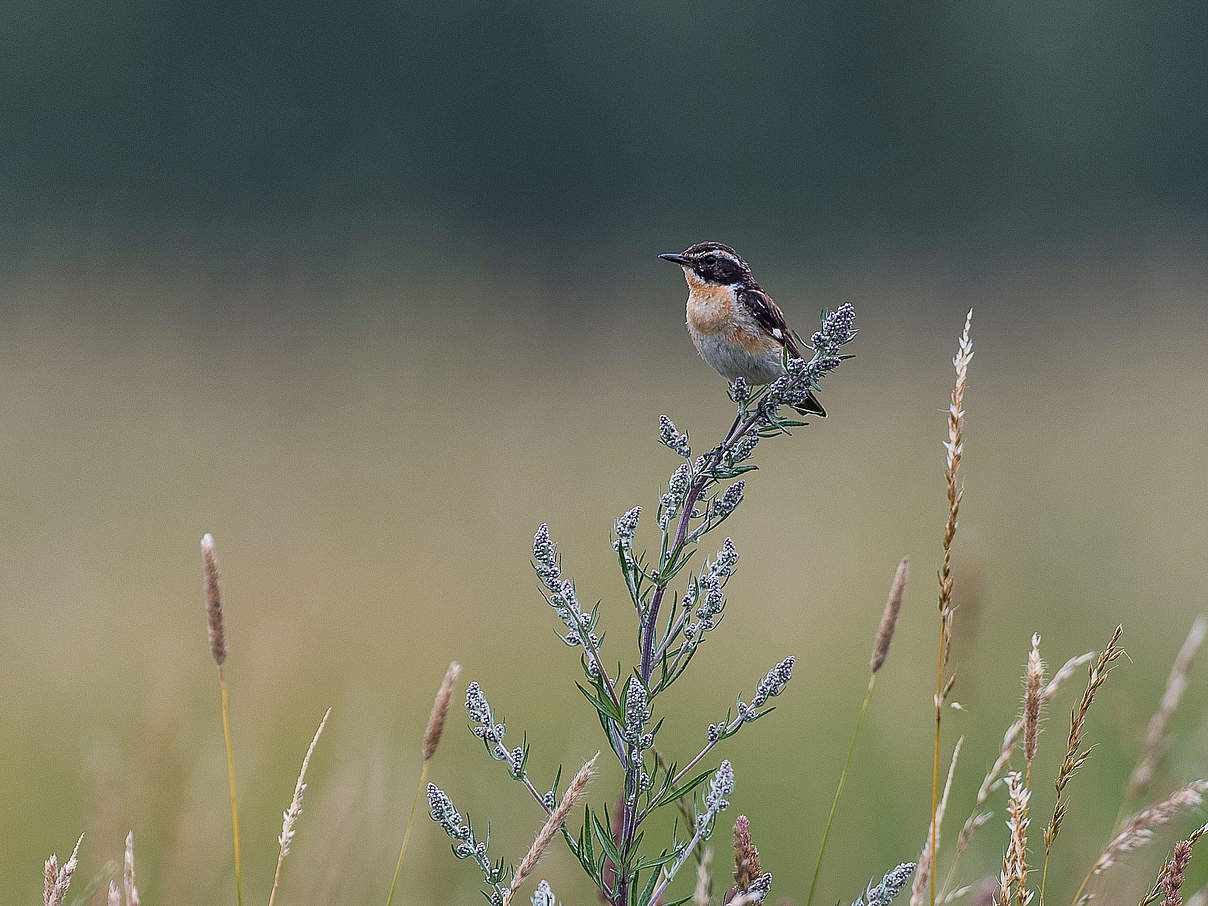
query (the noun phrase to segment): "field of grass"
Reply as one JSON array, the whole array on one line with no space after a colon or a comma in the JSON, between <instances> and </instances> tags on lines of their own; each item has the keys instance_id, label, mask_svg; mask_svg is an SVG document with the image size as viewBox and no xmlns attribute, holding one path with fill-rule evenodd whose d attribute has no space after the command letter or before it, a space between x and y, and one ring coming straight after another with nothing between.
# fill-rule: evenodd
<instances>
[{"instance_id":1,"label":"field of grass","mask_svg":"<svg viewBox=\"0 0 1208 906\"><path fill-rule=\"evenodd\" d=\"M571 683L578 656L559 644L529 567L533 529L548 520L584 601L599 600L613 652L629 654L633 624L608 539L613 518L637 503L652 507L675 458L654 442L658 414L666 412L705 450L732 419L724 383L696 358L682 327L681 286L653 265L624 304L553 281L484 273L471 282L351 271L336 278L71 275L10 279L0 346L0 622L6 653L0 664L0 902L37 902L43 859L86 832L74 893L120 858L126 831L133 829L143 903L234 903L226 772L214 669L207 650L198 538L213 531L221 557L230 658L226 661L248 901L267 901L281 823L306 746L326 708L333 713L310 766L305 807L282 877L279 903L384 903L420 763L420 736L446 663L456 658L533 750L529 769L547 782L560 763L569 773L603 746L598 724ZM1127 652L1088 719L1094 755L1071 784L1069 813L1050 868L1050 903L1064 904L1105 842L1172 659L1204 601L1208 529L1208 420L1203 413L1208 276L1201 261L1137 267L1125 279L1051 270L1022 275L893 274L891 266L837 286L787 272L766 280L792 320L808 327L818 308L851 298L857 310L856 356L824 388L831 419L761 447L743 506L725 527L742 556L724 621L676 698L662 738L692 743L777 659L796 654L796 674L773 716L718 749L738 775L730 813L748 815L778 900L801 903L867 674L867 658L893 569L904 554L914 564L900 627L866 725L834 831L819 902L852 901L872 875L919 854L930 809L937 582L944 516L942 447L953 349L965 310L976 307L963 477L967 488L956 552L955 697L965 708L945 718L945 748L964 735L946 831L953 834L1018 707L1032 631L1051 666L1103 644L1119 622ZM493 854L519 860L544 817L470 736L456 708L431 773L477 821L491 820ZM413 834L396 903L479 903L473 869L452 859L441 831L422 817ZM1153 787L1160 794L1208 773L1208 697L1200 664L1172 728L1179 737ZM1068 682L1045 719L1033 778L1036 833L1047 815L1081 676ZM1100 903L1136 903L1174 841L1205 819L1189 814L1105 877ZM970 884L999 871L1005 838L1000 793L992 820L961 867ZM557 849L538 868L569 905L594 901L571 858ZM1208 857L1200 855L1185 890L1208 882Z\"/></svg>"}]
</instances>

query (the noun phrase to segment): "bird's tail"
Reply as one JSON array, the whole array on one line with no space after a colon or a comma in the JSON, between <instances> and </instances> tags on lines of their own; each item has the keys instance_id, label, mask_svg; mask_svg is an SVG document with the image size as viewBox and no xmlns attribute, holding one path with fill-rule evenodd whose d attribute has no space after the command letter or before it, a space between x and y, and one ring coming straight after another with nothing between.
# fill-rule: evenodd
<instances>
[{"instance_id":1,"label":"bird's tail","mask_svg":"<svg viewBox=\"0 0 1208 906\"><path fill-rule=\"evenodd\" d=\"M822 405L810 391L804 400L798 405L793 407L797 412L803 415L813 415L819 417L825 418L827 414L825 409Z\"/></svg>"}]
</instances>

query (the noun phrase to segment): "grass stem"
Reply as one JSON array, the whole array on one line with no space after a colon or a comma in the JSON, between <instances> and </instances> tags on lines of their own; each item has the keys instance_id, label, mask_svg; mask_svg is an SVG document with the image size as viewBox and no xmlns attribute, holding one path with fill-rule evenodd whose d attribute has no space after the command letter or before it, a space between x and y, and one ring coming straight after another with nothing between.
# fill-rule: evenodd
<instances>
[{"instance_id":1,"label":"grass stem","mask_svg":"<svg viewBox=\"0 0 1208 906\"><path fill-rule=\"evenodd\" d=\"M428 761L425 759L415 791L401 847L387 900L385 906L391 906L403 863L406 850L411 832L418 803L422 792L425 787L428 770Z\"/></svg>"},{"instance_id":2,"label":"grass stem","mask_svg":"<svg viewBox=\"0 0 1208 906\"><path fill-rule=\"evenodd\" d=\"M839 802L847 777L849 769L874 688L876 673L871 673L867 690L862 703L828 816L807 899L807 906L812 906L828 841L837 812Z\"/></svg>"},{"instance_id":3,"label":"grass stem","mask_svg":"<svg viewBox=\"0 0 1208 906\"><path fill-rule=\"evenodd\" d=\"M228 693L222 666L220 664L218 672L221 694L221 705L230 794L236 887L238 906L242 906L242 884L241 861L235 778L230 729L228 699Z\"/></svg>"}]
</instances>

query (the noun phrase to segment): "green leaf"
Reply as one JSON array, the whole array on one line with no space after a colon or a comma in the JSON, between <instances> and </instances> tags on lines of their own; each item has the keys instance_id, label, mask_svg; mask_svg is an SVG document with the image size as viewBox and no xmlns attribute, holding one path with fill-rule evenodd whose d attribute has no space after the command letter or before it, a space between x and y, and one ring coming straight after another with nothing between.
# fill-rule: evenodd
<instances>
[{"instance_id":1,"label":"green leaf","mask_svg":"<svg viewBox=\"0 0 1208 906\"><path fill-rule=\"evenodd\" d=\"M663 801L659 803L659 807L670 802L679 799L691 793L695 788L703 783L714 772L706 770L692 779L669 791Z\"/></svg>"},{"instance_id":2,"label":"green leaf","mask_svg":"<svg viewBox=\"0 0 1208 906\"><path fill-rule=\"evenodd\" d=\"M624 868L621 856L612 838L611 830L602 823L594 812L590 814L595 837L605 855L611 860L616 867L618 874L622 872Z\"/></svg>"},{"instance_id":3,"label":"green leaf","mask_svg":"<svg viewBox=\"0 0 1208 906\"><path fill-rule=\"evenodd\" d=\"M622 722L622 717L619 711L609 702L598 697L590 692L582 685L576 681L575 685L595 708L602 718L606 718L616 722Z\"/></svg>"}]
</instances>

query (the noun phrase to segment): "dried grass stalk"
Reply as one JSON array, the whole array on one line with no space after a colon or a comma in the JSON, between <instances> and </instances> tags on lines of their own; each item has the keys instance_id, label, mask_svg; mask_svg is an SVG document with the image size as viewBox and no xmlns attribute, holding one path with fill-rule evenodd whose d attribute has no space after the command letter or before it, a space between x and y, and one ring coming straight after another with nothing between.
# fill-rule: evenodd
<instances>
[{"instance_id":1,"label":"dried grass stalk","mask_svg":"<svg viewBox=\"0 0 1208 906\"><path fill-rule=\"evenodd\" d=\"M45 864L44 906L63 906L74 874L78 866L78 853L84 834L81 834L68 860L60 867L56 855L52 854Z\"/></svg>"},{"instance_id":2,"label":"dried grass stalk","mask_svg":"<svg viewBox=\"0 0 1208 906\"><path fill-rule=\"evenodd\" d=\"M909 558L903 558L897 568L891 586L881 621L878 628L870 663L870 669L873 674L877 673L884 663L897 625L909 571Z\"/></svg>"},{"instance_id":3,"label":"dried grass stalk","mask_svg":"<svg viewBox=\"0 0 1208 906\"><path fill-rule=\"evenodd\" d=\"M571 811L583 795L592 776L599 753L581 767L564 794L560 803L554 810L538 833L530 849L521 862L514 875L504 906L508 906L517 891L536 866Z\"/></svg>"},{"instance_id":4,"label":"dried grass stalk","mask_svg":"<svg viewBox=\"0 0 1208 906\"><path fill-rule=\"evenodd\" d=\"M912 906L918 906L922 901L919 891L919 877L930 878L930 904L934 906L936 899L934 872L935 853L938 843L937 838L939 800L940 743L943 706L954 684L955 675L945 682L944 676L951 653L954 578L951 567L952 546L958 524L959 508L964 495L963 487L958 486L959 467L963 453L964 397L967 386L968 365L974 354L970 335L973 310L969 309L953 364L957 375L948 412L948 439L944 445L947 452L945 474L948 509L943 542L944 554L938 577L939 585L938 608L940 616L940 629L937 662L937 680L935 698L935 734L933 764L933 785L930 851L926 860L920 859L919 872L915 878Z\"/></svg>"},{"instance_id":5,"label":"dried grass stalk","mask_svg":"<svg viewBox=\"0 0 1208 906\"><path fill-rule=\"evenodd\" d=\"M1147 790L1167 748L1166 729L1179 704L1180 699L1188 684L1188 676L1192 663L1208 632L1208 619L1203 614L1194 621L1172 666L1158 709L1152 717L1148 727L1142 755L1132 773L1125 795L1125 802L1132 802Z\"/></svg>"},{"instance_id":6,"label":"dried grass stalk","mask_svg":"<svg viewBox=\"0 0 1208 906\"><path fill-rule=\"evenodd\" d=\"M417 783L391 885L385 906L391 906L394 896L414 822L421 791L425 788L430 762L438 747L462 667L457 661L451 661L435 698L423 739L422 748L422 768Z\"/></svg>"},{"instance_id":7,"label":"dried grass stalk","mask_svg":"<svg viewBox=\"0 0 1208 906\"><path fill-rule=\"evenodd\" d=\"M1170 859L1164 861L1155 883L1149 894L1140 902L1140 906L1149 906L1161 897L1167 898L1171 892L1168 883L1168 878L1176 867L1175 855ZM1176 845L1175 854L1178 855L1181 846L1184 852L1182 866L1180 871L1184 872L1189 863L1194 846L1208 831L1208 823L1198 829L1185 840ZM1187 902L1187 906L1208 906L1208 888L1204 888ZM1180 875L1172 891L1180 897L1176 902L1181 906L1182 902L1180 892L1183 879ZM1090 896L1085 896L1078 902L1081 904L1090 900Z\"/></svg>"},{"instance_id":8,"label":"dried grass stalk","mask_svg":"<svg viewBox=\"0 0 1208 906\"><path fill-rule=\"evenodd\" d=\"M1175 845L1172 856L1168 863L1168 868L1166 876L1163 882L1164 906L1183 906L1184 902L1180 890L1185 878L1185 873L1190 861L1192 852L1192 845L1184 839Z\"/></svg>"},{"instance_id":9,"label":"dried grass stalk","mask_svg":"<svg viewBox=\"0 0 1208 906\"><path fill-rule=\"evenodd\" d=\"M1198 780L1177 790L1165 799L1138 812L1126 823L1123 830L1113 838L1091 868L1091 875L1099 875L1112 866L1122 854L1137 850L1152 841L1154 829L1170 823L1183 811L1196 808L1203 802L1204 794L1208 789L1208 780Z\"/></svg>"},{"instance_id":10,"label":"dried grass stalk","mask_svg":"<svg viewBox=\"0 0 1208 906\"><path fill-rule=\"evenodd\" d=\"M115 881L111 880L108 885L107 898L107 906L122 906L122 895Z\"/></svg>"},{"instance_id":11,"label":"dried grass stalk","mask_svg":"<svg viewBox=\"0 0 1208 906\"><path fill-rule=\"evenodd\" d=\"M1070 729L1067 741L1067 749L1055 783L1057 796L1052 819L1044 831L1044 839L1047 853L1058 835L1066 809L1062 795L1071 778L1089 757L1091 749L1082 749L1082 738L1085 731L1086 718L1098 690L1111 672L1112 664L1124 653L1117 646L1123 627L1118 626L1103 651L1089 671L1088 683L1077 709L1072 711Z\"/></svg>"},{"instance_id":12,"label":"dried grass stalk","mask_svg":"<svg viewBox=\"0 0 1208 906\"><path fill-rule=\"evenodd\" d=\"M278 888L283 861L290 851L290 845L296 830L296 825L301 812L303 796L306 788L305 777L312 756L320 736L324 729L331 710L328 708L317 729L304 757L290 806L283 814L283 822L281 834L278 838L279 852L268 906L273 906Z\"/></svg>"},{"instance_id":13,"label":"dried grass stalk","mask_svg":"<svg viewBox=\"0 0 1208 906\"><path fill-rule=\"evenodd\" d=\"M994 763L986 774L978 790L974 809L966 820L959 833L954 848L954 855L944 886L944 903L952 900L954 893L951 889L958 860L967 849L975 833L990 820L993 812L983 809L991 794L1002 782L1003 774L1024 731L1024 721L1021 717L1010 725L1004 734L1002 744ZM1041 707L1047 706L1059 690L1063 682L1068 679L1083 665L1095 657L1095 652L1087 652L1070 659L1056 672L1041 692Z\"/></svg>"},{"instance_id":14,"label":"dried grass stalk","mask_svg":"<svg viewBox=\"0 0 1208 906\"><path fill-rule=\"evenodd\" d=\"M922 849L912 884L912 894L909 906L922 906L927 895L929 878L934 874L934 857L938 850L940 842L940 832L957 761L965 738L959 737L954 747L946 781L928 830L928 834ZM931 888L934 897L934 884Z\"/></svg>"},{"instance_id":15,"label":"dried grass stalk","mask_svg":"<svg viewBox=\"0 0 1208 906\"><path fill-rule=\"evenodd\" d=\"M133 840L133 834L130 830L125 841L125 847L123 873L123 884L126 900L126 906L142 906L135 881L135 874Z\"/></svg>"},{"instance_id":16,"label":"dried grass stalk","mask_svg":"<svg viewBox=\"0 0 1208 906\"><path fill-rule=\"evenodd\" d=\"M1029 656L1025 681L1024 727L1025 749L1025 758L1029 776L1031 766L1037 747L1039 728L1039 720L1042 704L1042 693L1044 666L1039 653L1040 635L1034 634L1032 638L1032 648Z\"/></svg>"},{"instance_id":17,"label":"dried grass stalk","mask_svg":"<svg viewBox=\"0 0 1208 906\"><path fill-rule=\"evenodd\" d=\"M1012 906L1012 898L1016 906L1022 906L1030 900L1026 887L1028 870L1026 856L1028 819L1027 815L1030 793L1018 772L1010 772L1006 779L1009 794L1007 810L1008 814L1007 826L1009 831L1008 847L1004 855L996 902L998 906Z\"/></svg>"},{"instance_id":18,"label":"dried grass stalk","mask_svg":"<svg viewBox=\"0 0 1208 906\"><path fill-rule=\"evenodd\" d=\"M222 666L228 654L219 582L219 572L212 534L206 533L201 540L209 644L212 657L218 666Z\"/></svg>"},{"instance_id":19,"label":"dried grass stalk","mask_svg":"<svg viewBox=\"0 0 1208 906\"><path fill-rule=\"evenodd\" d=\"M456 686L461 670L461 665L454 661L449 664L444 678L436 696L423 739L423 761L428 763L435 754L443 732Z\"/></svg>"},{"instance_id":20,"label":"dried grass stalk","mask_svg":"<svg viewBox=\"0 0 1208 906\"><path fill-rule=\"evenodd\" d=\"M201 540L209 645L211 654L217 664L220 689L220 701L229 783L237 904L242 906L242 885L241 852L238 823L237 800L230 727L228 694L223 665L228 654L219 582L219 574L213 536L207 532Z\"/></svg>"}]
</instances>

